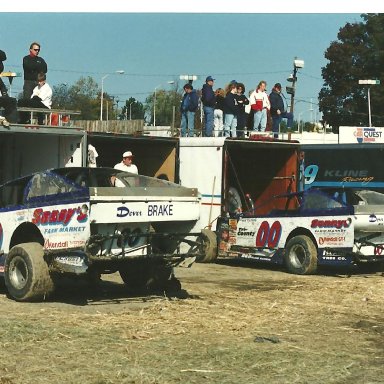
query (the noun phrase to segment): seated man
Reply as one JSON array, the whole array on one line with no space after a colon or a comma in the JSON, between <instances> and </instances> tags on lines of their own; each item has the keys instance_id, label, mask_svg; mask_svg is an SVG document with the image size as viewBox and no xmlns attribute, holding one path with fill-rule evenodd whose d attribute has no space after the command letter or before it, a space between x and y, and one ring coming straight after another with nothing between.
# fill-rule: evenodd
<instances>
[{"instance_id":1,"label":"seated man","mask_svg":"<svg viewBox=\"0 0 384 384\"><path fill-rule=\"evenodd\" d=\"M42 108L51 109L52 101L52 90L48 83L46 83L46 77L45 73L39 73L37 78L38 84L34 89L30 100L23 100L19 101L19 106L24 107L38 108ZM38 124L40 125L44 124L45 113L37 113L38 120ZM21 123L26 123L28 120L28 112L23 112L21 119Z\"/></svg>"}]
</instances>

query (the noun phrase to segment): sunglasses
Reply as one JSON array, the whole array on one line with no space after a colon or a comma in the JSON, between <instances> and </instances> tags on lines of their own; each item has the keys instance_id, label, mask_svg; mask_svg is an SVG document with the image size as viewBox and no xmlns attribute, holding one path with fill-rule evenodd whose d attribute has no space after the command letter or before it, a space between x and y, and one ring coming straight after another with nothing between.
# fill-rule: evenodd
<instances>
[{"instance_id":1,"label":"sunglasses","mask_svg":"<svg viewBox=\"0 0 384 384\"><path fill-rule=\"evenodd\" d=\"M33 49L33 51L39 52L41 50L39 49Z\"/></svg>"}]
</instances>

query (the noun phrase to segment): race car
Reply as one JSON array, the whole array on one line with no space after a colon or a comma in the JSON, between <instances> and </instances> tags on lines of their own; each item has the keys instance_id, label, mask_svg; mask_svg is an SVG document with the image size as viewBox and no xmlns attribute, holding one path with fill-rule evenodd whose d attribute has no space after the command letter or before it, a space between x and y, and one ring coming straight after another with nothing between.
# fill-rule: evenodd
<instances>
[{"instance_id":1,"label":"race car","mask_svg":"<svg viewBox=\"0 0 384 384\"><path fill-rule=\"evenodd\" d=\"M218 257L239 257L275 263L284 264L290 272L297 274L311 274L316 272L318 265L345 265L357 263L384 261L384 194L368 190L338 189L313 189L301 192L278 195L260 205L246 211L228 213L219 218L218 227Z\"/></svg>"},{"instance_id":2,"label":"race car","mask_svg":"<svg viewBox=\"0 0 384 384\"><path fill-rule=\"evenodd\" d=\"M55 287L55 277L64 274L98 276L104 273L119 272L124 282L131 288L149 288L164 289L170 285L178 285L173 273L174 266L189 266L204 253L205 239L201 233L191 231L199 217L200 209L200 196L196 188L187 188L161 179L132 174L109 168L70 168L52 169L36 173L8 182L0 187L0 274L4 276L6 288L13 299L20 301L40 300L48 297Z\"/></svg>"}]
</instances>

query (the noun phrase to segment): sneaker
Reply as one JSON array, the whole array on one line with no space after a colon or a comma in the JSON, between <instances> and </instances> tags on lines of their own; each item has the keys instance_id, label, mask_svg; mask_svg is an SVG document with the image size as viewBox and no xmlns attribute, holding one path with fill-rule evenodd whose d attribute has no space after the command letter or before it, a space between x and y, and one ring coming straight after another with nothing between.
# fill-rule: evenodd
<instances>
[{"instance_id":1,"label":"sneaker","mask_svg":"<svg viewBox=\"0 0 384 384\"><path fill-rule=\"evenodd\" d=\"M10 124L4 117L0 116L0 124L4 126L5 127L9 127Z\"/></svg>"}]
</instances>

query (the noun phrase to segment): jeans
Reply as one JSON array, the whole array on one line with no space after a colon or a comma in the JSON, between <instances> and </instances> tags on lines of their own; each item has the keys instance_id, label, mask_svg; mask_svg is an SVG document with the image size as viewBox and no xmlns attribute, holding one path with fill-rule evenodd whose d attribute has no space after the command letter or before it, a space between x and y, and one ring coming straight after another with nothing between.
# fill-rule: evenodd
<instances>
[{"instance_id":1,"label":"jeans","mask_svg":"<svg viewBox=\"0 0 384 384\"><path fill-rule=\"evenodd\" d=\"M287 112L282 112L280 115L272 116L272 120L273 122L272 126L272 130L274 133L278 133L280 124L282 119L285 118L287 119L287 128L291 128L293 125L293 120L294 118L293 113Z\"/></svg>"},{"instance_id":2,"label":"jeans","mask_svg":"<svg viewBox=\"0 0 384 384\"><path fill-rule=\"evenodd\" d=\"M215 109L214 112L214 136L217 137L221 137L223 132L223 111L220 109Z\"/></svg>"},{"instance_id":3,"label":"jeans","mask_svg":"<svg viewBox=\"0 0 384 384\"><path fill-rule=\"evenodd\" d=\"M230 114L225 114L223 132L225 137L229 137L229 136L233 137L237 137L236 136L237 119L236 115Z\"/></svg>"},{"instance_id":4,"label":"jeans","mask_svg":"<svg viewBox=\"0 0 384 384\"><path fill-rule=\"evenodd\" d=\"M258 128L258 127L260 123L260 130L261 132L265 132L267 123L267 110L268 109L264 108L260 111L256 111L254 114L254 121L253 130L257 132Z\"/></svg>"},{"instance_id":5,"label":"jeans","mask_svg":"<svg viewBox=\"0 0 384 384\"><path fill-rule=\"evenodd\" d=\"M203 136L210 137L212 136L214 125L214 109L213 107L205 106L203 108L205 119L205 130Z\"/></svg>"},{"instance_id":6,"label":"jeans","mask_svg":"<svg viewBox=\"0 0 384 384\"><path fill-rule=\"evenodd\" d=\"M193 137L194 135L194 124L195 112L186 111L182 111L181 116L181 136L185 137L190 136L188 137Z\"/></svg>"},{"instance_id":7,"label":"jeans","mask_svg":"<svg viewBox=\"0 0 384 384\"><path fill-rule=\"evenodd\" d=\"M246 114L245 112L243 113L239 113L237 116L237 136L240 137L244 137L244 131L246 123Z\"/></svg>"}]
</instances>

